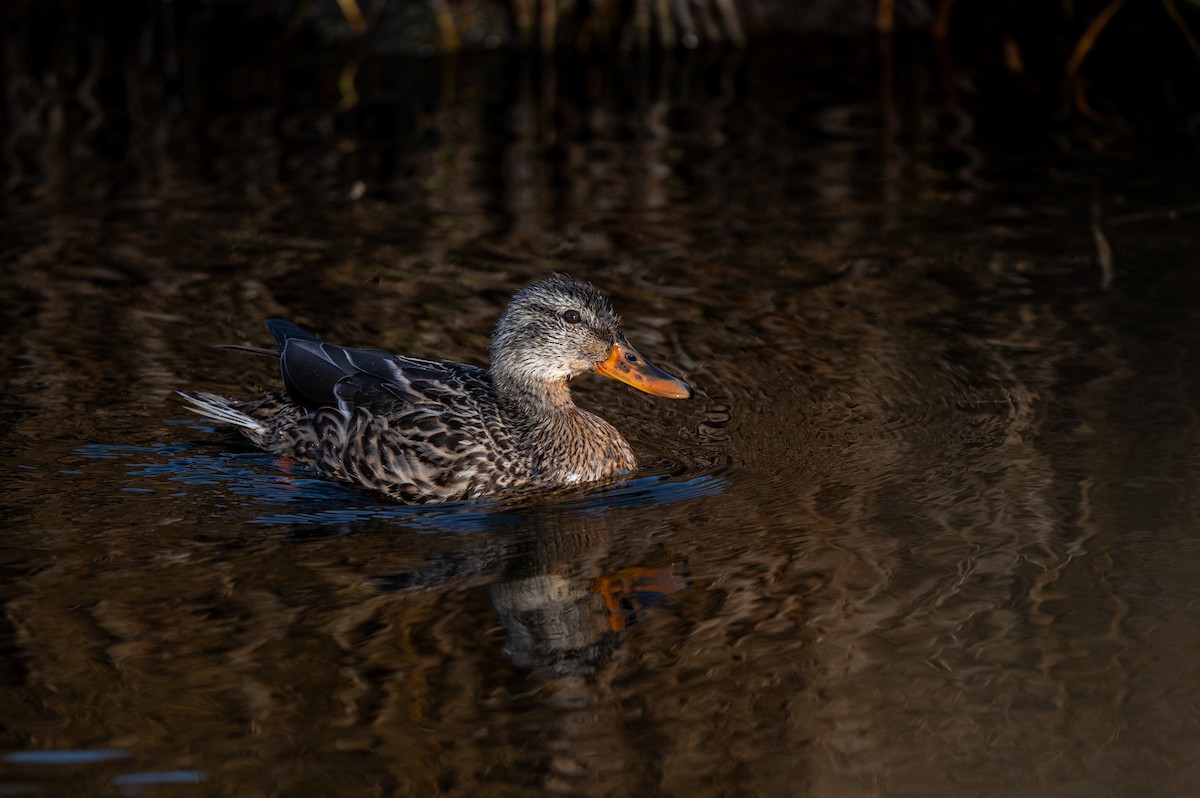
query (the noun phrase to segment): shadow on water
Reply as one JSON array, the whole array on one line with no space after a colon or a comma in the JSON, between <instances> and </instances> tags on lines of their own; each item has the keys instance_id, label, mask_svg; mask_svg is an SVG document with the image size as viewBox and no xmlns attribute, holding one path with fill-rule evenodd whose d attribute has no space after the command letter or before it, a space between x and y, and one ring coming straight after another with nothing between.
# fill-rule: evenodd
<instances>
[{"instance_id":1,"label":"shadow on water","mask_svg":"<svg viewBox=\"0 0 1200 798\"><path fill-rule=\"evenodd\" d=\"M304 41L252 62L224 60L210 30L183 14L172 38L150 25L135 46L104 49L82 31L75 61L47 65L21 40L4 50L0 315L7 390L0 394L0 682L4 695L0 789L103 795L169 785L180 794L613 795L1189 795L1195 781L1200 660L1197 524L1197 259L1193 144L1120 145L1075 127L1023 129L1017 117L941 97L938 68L896 42L894 83L880 84L877 41L822 39L603 66L483 55L456 60L361 58ZM555 269L591 280L611 296L639 350L699 389L692 403L664 403L594 379L579 382L577 399L626 433L645 469L622 483L519 506L399 507L289 468L212 428L183 421L175 389L254 395L278 378L272 365L213 347L269 342L261 319L284 315L345 343L481 364L494 320L513 291Z\"/></svg>"}]
</instances>

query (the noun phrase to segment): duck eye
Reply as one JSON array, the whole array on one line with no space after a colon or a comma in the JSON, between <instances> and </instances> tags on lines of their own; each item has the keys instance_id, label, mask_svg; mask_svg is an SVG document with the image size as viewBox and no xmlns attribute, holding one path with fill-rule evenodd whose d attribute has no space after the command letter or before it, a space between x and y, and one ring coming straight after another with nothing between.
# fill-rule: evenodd
<instances>
[{"instance_id":1,"label":"duck eye","mask_svg":"<svg viewBox=\"0 0 1200 798\"><path fill-rule=\"evenodd\" d=\"M570 324L578 324L581 320L581 314L576 310L573 309L563 312L563 319Z\"/></svg>"}]
</instances>

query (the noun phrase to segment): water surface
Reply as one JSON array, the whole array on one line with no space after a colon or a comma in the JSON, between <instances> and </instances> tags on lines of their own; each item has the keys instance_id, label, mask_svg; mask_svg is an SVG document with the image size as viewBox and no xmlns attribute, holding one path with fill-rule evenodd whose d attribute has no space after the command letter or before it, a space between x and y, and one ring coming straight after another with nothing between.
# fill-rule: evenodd
<instances>
[{"instance_id":1,"label":"water surface","mask_svg":"<svg viewBox=\"0 0 1200 798\"><path fill-rule=\"evenodd\" d=\"M917 61L881 103L871 43L813 42L602 69L488 56L447 62L321 56L182 66L175 80L118 55L92 52L54 95L13 57L4 144L2 337L7 364L0 428L3 494L0 781L10 794L635 795L1189 795L1200 765L1197 502L1197 197L1194 145L1123 143L1087 130L1066 135L977 125L971 110L928 99L937 75ZM522 505L398 506L294 469L185 412L174 389L249 395L276 382L273 363L213 346L270 343L262 319L285 315L332 340L482 364L494 320L512 291L557 269L593 281L611 296L638 350L698 388L694 402L665 402L592 377L579 382L576 397L627 434L645 468L626 483ZM1111 275L1097 262L1097 230L1113 248ZM357 68L353 97L337 80Z\"/></svg>"}]
</instances>

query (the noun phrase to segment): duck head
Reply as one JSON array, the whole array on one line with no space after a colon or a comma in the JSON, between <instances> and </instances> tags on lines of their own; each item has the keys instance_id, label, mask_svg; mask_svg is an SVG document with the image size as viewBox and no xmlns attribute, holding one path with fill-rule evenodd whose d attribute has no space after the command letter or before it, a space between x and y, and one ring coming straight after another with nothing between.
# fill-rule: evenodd
<instances>
[{"instance_id":1,"label":"duck head","mask_svg":"<svg viewBox=\"0 0 1200 798\"><path fill-rule=\"evenodd\" d=\"M490 347L491 369L498 391L545 395L553 401L571 378L591 370L657 396L681 399L694 395L690 387L647 361L626 340L621 329L621 322L606 298L592 286L562 274L556 274L516 293L501 316L493 333Z\"/></svg>"}]
</instances>

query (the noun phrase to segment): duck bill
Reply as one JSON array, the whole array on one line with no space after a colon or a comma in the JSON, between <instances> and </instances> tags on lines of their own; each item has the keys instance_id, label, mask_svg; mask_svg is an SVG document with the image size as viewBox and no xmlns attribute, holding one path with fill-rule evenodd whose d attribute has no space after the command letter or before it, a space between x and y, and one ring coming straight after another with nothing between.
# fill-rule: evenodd
<instances>
[{"instance_id":1,"label":"duck bill","mask_svg":"<svg viewBox=\"0 0 1200 798\"><path fill-rule=\"evenodd\" d=\"M612 347L607 358L596 365L595 372L632 386L644 392L666 398L684 399L693 397L693 391L687 384L663 371L642 357L624 338L620 338Z\"/></svg>"}]
</instances>

